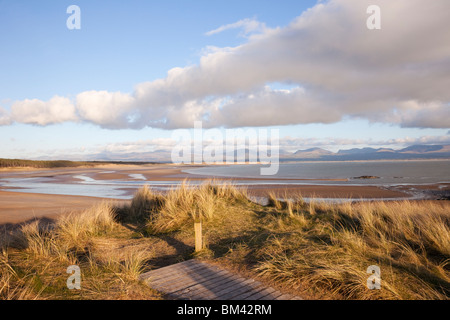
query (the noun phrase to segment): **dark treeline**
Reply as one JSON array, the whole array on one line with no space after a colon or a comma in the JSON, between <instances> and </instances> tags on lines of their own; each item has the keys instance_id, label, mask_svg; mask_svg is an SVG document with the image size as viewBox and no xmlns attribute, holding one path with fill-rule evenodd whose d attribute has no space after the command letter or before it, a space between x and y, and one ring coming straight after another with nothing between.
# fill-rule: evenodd
<instances>
[{"instance_id":1,"label":"dark treeline","mask_svg":"<svg viewBox=\"0 0 450 320\"><path fill-rule=\"evenodd\" d=\"M130 165L155 164L154 162L133 162L111 161L79 161L57 160L33 160L11 159L0 159L0 168L13 167L22 167L45 168L53 168L72 167L89 166L93 166L105 164L126 164Z\"/></svg>"},{"instance_id":2,"label":"dark treeline","mask_svg":"<svg viewBox=\"0 0 450 320\"><path fill-rule=\"evenodd\" d=\"M87 162L77 162L62 160L51 161L43 160L32 160L10 159L0 159L0 167L24 167L45 168L68 167L76 167L80 166L91 165Z\"/></svg>"}]
</instances>

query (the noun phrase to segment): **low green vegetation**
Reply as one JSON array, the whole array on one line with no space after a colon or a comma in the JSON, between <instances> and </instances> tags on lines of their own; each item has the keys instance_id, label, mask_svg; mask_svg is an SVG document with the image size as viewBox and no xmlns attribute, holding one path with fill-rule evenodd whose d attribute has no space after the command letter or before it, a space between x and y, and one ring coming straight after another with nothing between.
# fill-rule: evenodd
<instances>
[{"instance_id":1,"label":"low green vegetation","mask_svg":"<svg viewBox=\"0 0 450 320\"><path fill-rule=\"evenodd\" d=\"M58 168L75 167L79 167L86 166L91 167L99 165L113 164L132 165L157 164L154 162L138 162L116 161L79 161L57 160L34 160L12 159L0 159L0 168L23 168L27 167L34 168Z\"/></svg>"},{"instance_id":2,"label":"low green vegetation","mask_svg":"<svg viewBox=\"0 0 450 320\"><path fill-rule=\"evenodd\" d=\"M10 168L21 167L44 168L50 168L73 167L86 166L91 165L87 162L78 162L62 160L49 161L39 160L33 160L11 159L0 159L0 168Z\"/></svg>"},{"instance_id":3,"label":"low green vegetation","mask_svg":"<svg viewBox=\"0 0 450 320\"><path fill-rule=\"evenodd\" d=\"M226 268L240 272L290 293L313 299L448 299L450 294L450 204L445 201L366 202L337 204L307 203L299 197L290 201L280 201L271 195L268 205L264 206L248 200L245 190L213 181L196 187L185 184L164 194L156 193L147 187L140 189L128 206L120 207L104 204L83 213L66 216L48 225L35 222L4 234L0 259L0 299L54 299L63 298L86 299L160 299L161 295L139 281L138 275L148 270L195 257L219 264ZM65 285L67 265L80 265L83 274L81 290L68 290ZM381 271L381 290L367 289L367 267L377 265ZM201 252L194 253L194 221L202 221L206 246Z\"/></svg>"}]
</instances>

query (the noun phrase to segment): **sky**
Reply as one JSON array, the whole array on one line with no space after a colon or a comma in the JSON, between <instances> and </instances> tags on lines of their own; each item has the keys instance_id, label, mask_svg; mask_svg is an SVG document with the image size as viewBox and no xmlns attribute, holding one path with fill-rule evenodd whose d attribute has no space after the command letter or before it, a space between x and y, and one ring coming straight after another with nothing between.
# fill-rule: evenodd
<instances>
[{"instance_id":1,"label":"sky","mask_svg":"<svg viewBox=\"0 0 450 320\"><path fill-rule=\"evenodd\" d=\"M167 149L173 145L173 130L193 128L195 121L203 121L203 128L275 128L280 130L280 147L290 151L318 147L334 151L359 147L387 147L396 149L415 144L450 144L450 138L450 5L449 0L360 0L299 1L247 0L110 1L103 0L75 1L26 1L0 0L0 158L49 159L81 160L98 156ZM367 6L379 5L381 29L369 30ZM66 23L72 13L66 13L70 4L80 7L80 29L69 29Z\"/></svg>"}]
</instances>

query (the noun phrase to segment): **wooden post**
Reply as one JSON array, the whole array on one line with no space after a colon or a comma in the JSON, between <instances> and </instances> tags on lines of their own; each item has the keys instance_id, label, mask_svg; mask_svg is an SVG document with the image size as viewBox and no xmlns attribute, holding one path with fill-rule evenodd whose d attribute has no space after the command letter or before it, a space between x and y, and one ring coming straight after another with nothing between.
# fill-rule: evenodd
<instances>
[{"instance_id":1,"label":"wooden post","mask_svg":"<svg viewBox=\"0 0 450 320\"><path fill-rule=\"evenodd\" d=\"M202 236L202 225L201 221L197 221L199 222L194 222L195 238L195 251L197 252L203 249Z\"/></svg>"}]
</instances>

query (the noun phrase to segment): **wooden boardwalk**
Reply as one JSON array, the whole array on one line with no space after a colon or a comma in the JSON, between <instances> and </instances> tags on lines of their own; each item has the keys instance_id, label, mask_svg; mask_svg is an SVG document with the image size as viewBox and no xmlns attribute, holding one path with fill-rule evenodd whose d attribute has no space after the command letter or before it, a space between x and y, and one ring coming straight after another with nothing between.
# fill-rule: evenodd
<instances>
[{"instance_id":1,"label":"wooden boardwalk","mask_svg":"<svg viewBox=\"0 0 450 320\"><path fill-rule=\"evenodd\" d=\"M272 288L267 287L260 282L250 279L243 278L221 268L207 263L194 259L179 263L148 272L141 275L141 279L145 281L150 287L164 293L169 299L186 300L302 300L301 298L279 292Z\"/></svg>"}]
</instances>

